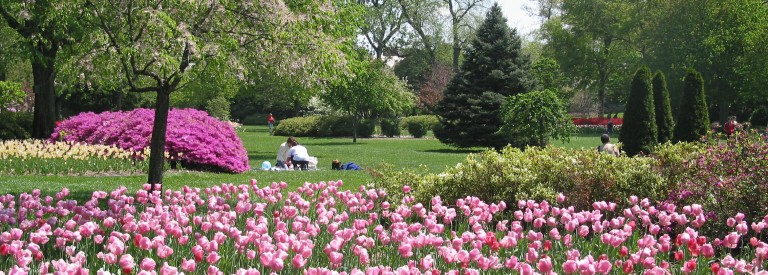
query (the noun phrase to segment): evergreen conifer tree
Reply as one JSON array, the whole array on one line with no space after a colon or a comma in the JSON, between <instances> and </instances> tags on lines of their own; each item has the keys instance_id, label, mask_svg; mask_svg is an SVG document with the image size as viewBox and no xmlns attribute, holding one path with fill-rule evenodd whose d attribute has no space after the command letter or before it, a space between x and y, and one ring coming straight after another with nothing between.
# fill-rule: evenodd
<instances>
[{"instance_id":1,"label":"evergreen conifer tree","mask_svg":"<svg viewBox=\"0 0 768 275\"><path fill-rule=\"evenodd\" d=\"M530 91L534 83L529 73L530 59L521 51L521 39L514 30L509 27L498 4L494 4L486 16L485 20L479 28L467 51L460 72L455 75L446 89L444 97L437 105L436 111L441 123L435 130L435 135L441 142L459 147L483 146L501 148L509 143L509 137L498 133L503 123L500 117L502 105L509 96Z\"/></svg>"},{"instance_id":2,"label":"evergreen conifer tree","mask_svg":"<svg viewBox=\"0 0 768 275\"><path fill-rule=\"evenodd\" d=\"M646 154L650 153L652 148L657 142L658 137L655 114L653 91L649 67L643 66L636 73L631 83L630 92L624 116L624 121L619 138L622 143L622 148L628 156L633 156L641 153Z\"/></svg>"},{"instance_id":3,"label":"evergreen conifer tree","mask_svg":"<svg viewBox=\"0 0 768 275\"><path fill-rule=\"evenodd\" d=\"M657 71L654 76L652 81L653 87L656 123L658 134L658 143L664 143L672 140L674 125L674 121L672 115L669 93L666 82L665 76L662 71Z\"/></svg>"},{"instance_id":4,"label":"evergreen conifer tree","mask_svg":"<svg viewBox=\"0 0 768 275\"><path fill-rule=\"evenodd\" d=\"M707 134L709 130L709 118L706 101L706 96L704 90L704 82L700 73L693 69L688 69L684 78L684 85L683 96L674 131L673 140L677 142L683 141L688 142L699 141L701 137Z\"/></svg>"}]
</instances>

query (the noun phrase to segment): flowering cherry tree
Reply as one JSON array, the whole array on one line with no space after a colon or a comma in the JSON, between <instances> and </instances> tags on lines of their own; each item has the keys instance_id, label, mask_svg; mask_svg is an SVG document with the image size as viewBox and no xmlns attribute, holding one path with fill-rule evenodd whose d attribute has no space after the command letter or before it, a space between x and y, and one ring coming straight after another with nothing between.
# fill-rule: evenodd
<instances>
[{"instance_id":1,"label":"flowering cherry tree","mask_svg":"<svg viewBox=\"0 0 768 275\"><path fill-rule=\"evenodd\" d=\"M337 45L349 36L345 24L353 10L347 10L344 5L329 1L207 1L120 0L116 1L86 1L91 23L100 30L93 33L93 41L102 48L84 58L84 67L94 69L92 73L102 84L127 87L131 92L155 92L155 118L152 132L150 164L148 182L153 185L162 182L163 156L171 94L205 74L214 74L218 77L233 78L244 81L250 70L267 70L282 75L305 79L307 85L319 83L321 79L342 69L344 57Z\"/></svg>"}]
</instances>

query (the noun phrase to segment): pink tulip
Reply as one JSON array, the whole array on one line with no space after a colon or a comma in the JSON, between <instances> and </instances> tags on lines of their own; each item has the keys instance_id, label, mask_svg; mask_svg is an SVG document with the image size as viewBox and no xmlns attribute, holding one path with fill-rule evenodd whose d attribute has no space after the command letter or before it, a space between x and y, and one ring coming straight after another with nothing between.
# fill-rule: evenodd
<instances>
[{"instance_id":1,"label":"pink tulip","mask_svg":"<svg viewBox=\"0 0 768 275\"><path fill-rule=\"evenodd\" d=\"M414 255L413 254L411 245L410 245L407 243L401 243L398 249L398 251L402 257L407 258L409 258Z\"/></svg>"},{"instance_id":2,"label":"pink tulip","mask_svg":"<svg viewBox=\"0 0 768 275\"><path fill-rule=\"evenodd\" d=\"M521 263L519 266L519 271L520 275L533 275L534 273L533 269L529 264L525 263Z\"/></svg>"},{"instance_id":3,"label":"pink tulip","mask_svg":"<svg viewBox=\"0 0 768 275\"><path fill-rule=\"evenodd\" d=\"M124 272L125 274L125 270L130 270L134 268L135 264L134 260L132 256L128 254L125 254L120 257L119 264L121 268Z\"/></svg>"},{"instance_id":4,"label":"pink tulip","mask_svg":"<svg viewBox=\"0 0 768 275\"><path fill-rule=\"evenodd\" d=\"M155 267L156 264L154 260L150 258L144 258L141 263L140 266L141 270L150 271L154 271Z\"/></svg>"},{"instance_id":5,"label":"pink tulip","mask_svg":"<svg viewBox=\"0 0 768 275\"><path fill-rule=\"evenodd\" d=\"M176 267L169 266L167 262L164 262L163 265L160 270L159 274L162 275L174 275L178 274L178 271Z\"/></svg>"},{"instance_id":6,"label":"pink tulip","mask_svg":"<svg viewBox=\"0 0 768 275\"><path fill-rule=\"evenodd\" d=\"M209 264L214 264L218 262L221 258L218 254L218 253L214 251L215 252L211 252L207 255L206 260Z\"/></svg>"},{"instance_id":7,"label":"pink tulip","mask_svg":"<svg viewBox=\"0 0 768 275\"><path fill-rule=\"evenodd\" d=\"M574 260L568 260L563 263L562 267L565 274L573 274L579 271L578 263Z\"/></svg>"},{"instance_id":8,"label":"pink tulip","mask_svg":"<svg viewBox=\"0 0 768 275\"><path fill-rule=\"evenodd\" d=\"M551 258L547 257L543 257L538 261L537 266L538 270L542 273L549 273L551 270L552 272L552 263Z\"/></svg>"},{"instance_id":9,"label":"pink tulip","mask_svg":"<svg viewBox=\"0 0 768 275\"><path fill-rule=\"evenodd\" d=\"M423 270L427 270L432 268L434 264L434 260L432 259L431 255L426 255L425 257L420 260L420 268Z\"/></svg>"},{"instance_id":10,"label":"pink tulip","mask_svg":"<svg viewBox=\"0 0 768 275\"><path fill-rule=\"evenodd\" d=\"M331 252L329 256L331 264L334 266L340 266L343 260L343 254L336 252Z\"/></svg>"},{"instance_id":11,"label":"pink tulip","mask_svg":"<svg viewBox=\"0 0 768 275\"><path fill-rule=\"evenodd\" d=\"M187 272L193 273L196 269L196 262L192 259L188 259L184 258L186 259L182 259L181 265L181 269Z\"/></svg>"},{"instance_id":12,"label":"pink tulip","mask_svg":"<svg viewBox=\"0 0 768 275\"><path fill-rule=\"evenodd\" d=\"M597 264L597 272L603 274L607 274L611 271L612 267L612 265L609 261L605 260L599 260Z\"/></svg>"},{"instance_id":13,"label":"pink tulip","mask_svg":"<svg viewBox=\"0 0 768 275\"><path fill-rule=\"evenodd\" d=\"M164 245L163 245L157 248L157 254L159 258L164 259L170 256L174 251L171 247Z\"/></svg>"}]
</instances>

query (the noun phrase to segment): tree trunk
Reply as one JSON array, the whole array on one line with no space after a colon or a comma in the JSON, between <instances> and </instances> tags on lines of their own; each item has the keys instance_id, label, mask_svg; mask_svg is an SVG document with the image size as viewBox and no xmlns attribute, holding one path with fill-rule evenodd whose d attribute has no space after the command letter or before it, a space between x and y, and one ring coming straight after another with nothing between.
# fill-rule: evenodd
<instances>
[{"instance_id":1,"label":"tree trunk","mask_svg":"<svg viewBox=\"0 0 768 275\"><path fill-rule=\"evenodd\" d=\"M150 158L148 178L148 182L151 186L151 190L162 190L162 181L165 157L165 150L167 123L170 105L170 90L162 90L157 92L155 110L155 115L150 147Z\"/></svg>"},{"instance_id":2,"label":"tree trunk","mask_svg":"<svg viewBox=\"0 0 768 275\"><path fill-rule=\"evenodd\" d=\"M357 136L358 120L358 115L354 114L356 115L353 115L353 143L356 143Z\"/></svg>"},{"instance_id":3,"label":"tree trunk","mask_svg":"<svg viewBox=\"0 0 768 275\"><path fill-rule=\"evenodd\" d=\"M50 137L55 126L55 94L54 83L56 74L54 65L57 50L43 50L37 49L39 56L35 58L31 58L31 62L33 74L33 89L35 97L34 100L34 110L32 132L32 138L41 139L45 139Z\"/></svg>"},{"instance_id":4,"label":"tree trunk","mask_svg":"<svg viewBox=\"0 0 768 275\"><path fill-rule=\"evenodd\" d=\"M459 71L459 58L461 50L461 47L457 44L459 43L454 43L453 50L453 69L454 73L458 73Z\"/></svg>"}]
</instances>

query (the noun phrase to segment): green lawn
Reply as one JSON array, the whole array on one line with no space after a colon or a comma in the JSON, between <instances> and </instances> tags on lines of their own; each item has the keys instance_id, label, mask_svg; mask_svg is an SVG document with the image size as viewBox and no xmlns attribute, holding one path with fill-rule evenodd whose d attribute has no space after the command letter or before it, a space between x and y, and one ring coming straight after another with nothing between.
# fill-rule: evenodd
<instances>
[{"instance_id":1,"label":"green lawn","mask_svg":"<svg viewBox=\"0 0 768 275\"><path fill-rule=\"evenodd\" d=\"M429 172L439 172L464 160L468 153L480 152L481 148L469 149L459 149L444 145L430 136L421 139L407 138L382 138L360 139L354 144L351 138L298 138L299 142L308 148L310 155L317 157L319 161L319 171L288 171L278 172L257 170L263 161L269 161L273 163L279 146L287 137L269 135L266 126L248 126L245 132L239 133L248 152L251 166L254 170L241 174L208 173L189 171L167 171L164 177L164 187L176 189L186 185L197 187L206 187L222 183L244 184L255 178L260 184L284 181L290 185L289 190L293 190L305 182L314 182L336 180L343 180L346 187L353 188L370 181L371 176L363 171L334 171L330 169L332 159L338 159L344 162L352 161L365 168L376 167L384 162L398 168L418 167L423 164ZM125 186L132 190L138 189L146 180L146 175L124 176L46 176L30 175L24 176L0 177L0 194L28 192L36 188L49 194L59 191L63 187L68 187L75 198L88 198L93 190L112 190L121 186ZM589 148L599 145L599 137L575 136L567 145L555 140L554 145L572 148Z\"/></svg>"}]
</instances>

